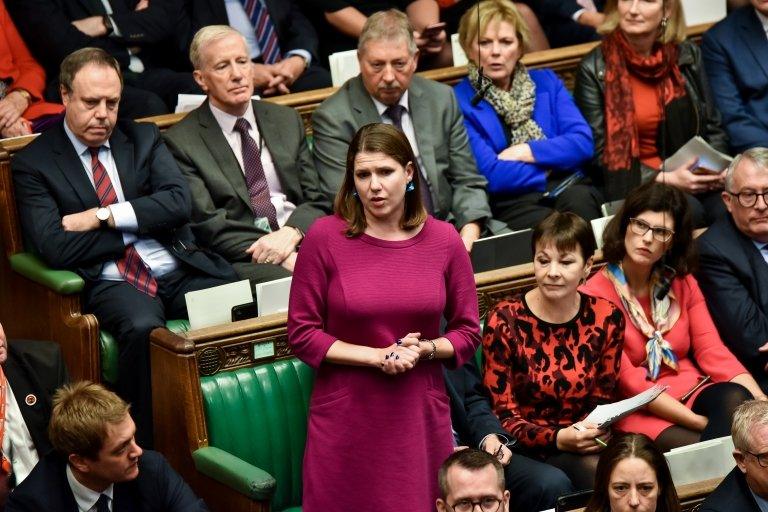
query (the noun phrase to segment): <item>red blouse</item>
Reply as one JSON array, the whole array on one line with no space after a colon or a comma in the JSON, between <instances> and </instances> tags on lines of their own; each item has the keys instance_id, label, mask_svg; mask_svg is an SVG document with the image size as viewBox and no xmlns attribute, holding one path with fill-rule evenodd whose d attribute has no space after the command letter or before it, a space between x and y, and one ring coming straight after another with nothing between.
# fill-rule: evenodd
<instances>
[{"instance_id":1,"label":"red blouse","mask_svg":"<svg viewBox=\"0 0 768 512\"><path fill-rule=\"evenodd\" d=\"M604 299L581 294L581 307L576 316L566 323L552 324L536 317L527 305L523 296L498 303L489 315L483 341L485 360L484 384L490 391L495 411L504 426L523 446L533 450L554 449L557 431L585 418L596 405L613 401L623 344L624 318L620 310Z\"/></svg>"},{"instance_id":2,"label":"red blouse","mask_svg":"<svg viewBox=\"0 0 768 512\"><path fill-rule=\"evenodd\" d=\"M630 73L630 81L634 103L635 117L638 132L639 152L639 159L645 165L654 169L658 170L662 163L657 146L658 132L662 117L659 92L657 83L650 83Z\"/></svg>"}]
</instances>

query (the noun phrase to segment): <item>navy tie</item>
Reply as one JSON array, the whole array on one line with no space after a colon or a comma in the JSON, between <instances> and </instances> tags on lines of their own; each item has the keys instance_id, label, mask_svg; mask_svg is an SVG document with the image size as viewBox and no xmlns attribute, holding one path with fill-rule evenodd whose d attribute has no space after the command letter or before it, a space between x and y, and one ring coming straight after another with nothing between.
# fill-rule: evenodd
<instances>
[{"instance_id":1,"label":"navy tie","mask_svg":"<svg viewBox=\"0 0 768 512\"><path fill-rule=\"evenodd\" d=\"M96 503L96 512L110 512L109 506L109 502L110 498L105 494L101 494L99 498Z\"/></svg>"}]
</instances>

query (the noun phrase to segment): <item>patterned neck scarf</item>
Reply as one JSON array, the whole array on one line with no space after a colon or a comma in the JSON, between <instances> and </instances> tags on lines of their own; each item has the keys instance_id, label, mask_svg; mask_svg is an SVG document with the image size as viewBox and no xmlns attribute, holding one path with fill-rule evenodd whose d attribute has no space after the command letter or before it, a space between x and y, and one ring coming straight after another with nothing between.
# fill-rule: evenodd
<instances>
[{"instance_id":1,"label":"patterned neck scarf","mask_svg":"<svg viewBox=\"0 0 768 512\"><path fill-rule=\"evenodd\" d=\"M603 40L601 47L605 62L605 106L606 138L603 162L606 168L611 171L629 169L633 158L639 157L639 142L630 74L638 77L647 82L657 84L662 109L673 100L685 95L684 79L677 64L678 56L678 47L675 43L655 44L649 57L641 55L628 43L621 30L615 30Z\"/></svg>"},{"instance_id":2,"label":"patterned neck scarf","mask_svg":"<svg viewBox=\"0 0 768 512\"><path fill-rule=\"evenodd\" d=\"M672 329L680 315L680 305L671 289L661 301L656 299L657 292L660 286L658 275L655 271L651 279L651 303L652 321L649 322L642 306L630 290L622 268L620 264L610 263L602 271L613 285L620 298L632 322L648 339L646 346L647 355L645 364L648 369L648 378L653 381L657 381L661 368L661 364L665 364L677 373L678 367L677 358L669 343L663 338L663 334Z\"/></svg>"},{"instance_id":3,"label":"patterned neck scarf","mask_svg":"<svg viewBox=\"0 0 768 512\"><path fill-rule=\"evenodd\" d=\"M535 85L531 79L526 68L522 63L518 62L513 73L510 90L506 91L492 84L487 88L484 98L502 118L510 130L510 145L522 144L532 140L545 140L546 136L541 128L532 118L535 102ZM470 82L474 85L478 83L479 77L478 69L471 61L468 65Z\"/></svg>"}]
</instances>

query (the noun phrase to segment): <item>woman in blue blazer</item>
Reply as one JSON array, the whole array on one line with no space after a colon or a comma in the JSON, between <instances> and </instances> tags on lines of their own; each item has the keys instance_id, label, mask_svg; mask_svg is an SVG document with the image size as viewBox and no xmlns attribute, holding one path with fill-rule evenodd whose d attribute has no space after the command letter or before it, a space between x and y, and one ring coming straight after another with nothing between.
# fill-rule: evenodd
<instances>
[{"instance_id":1,"label":"woman in blue blazer","mask_svg":"<svg viewBox=\"0 0 768 512\"><path fill-rule=\"evenodd\" d=\"M494 217L504 221L513 229L522 229L534 226L554 210L574 212L587 220L600 217L601 196L595 188L581 182L569 186L555 197L545 197L545 192L552 191L579 170L580 166L590 160L594 150L591 130L560 79L550 70L527 70L519 60L526 47L528 36L527 28L512 2L505 0L485 0L466 12L460 22L459 39L469 59L469 76L454 87L478 168L486 177ZM481 65L484 75L490 79L486 87L479 86L478 69ZM481 88L485 91L481 98L476 96Z\"/></svg>"}]
</instances>

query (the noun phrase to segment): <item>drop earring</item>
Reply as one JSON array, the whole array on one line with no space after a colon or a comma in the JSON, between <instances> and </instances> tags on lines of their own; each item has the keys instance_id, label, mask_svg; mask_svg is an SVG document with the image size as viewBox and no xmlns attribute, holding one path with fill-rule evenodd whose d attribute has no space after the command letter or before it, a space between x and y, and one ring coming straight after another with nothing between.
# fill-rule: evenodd
<instances>
[{"instance_id":1,"label":"drop earring","mask_svg":"<svg viewBox=\"0 0 768 512\"><path fill-rule=\"evenodd\" d=\"M405 192L411 192L415 190L415 186L413 182L414 181L409 181L406 186Z\"/></svg>"},{"instance_id":2,"label":"drop earring","mask_svg":"<svg viewBox=\"0 0 768 512\"><path fill-rule=\"evenodd\" d=\"M352 196L356 198L360 197L359 196L357 191L355 190L352 191Z\"/></svg>"},{"instance_id":3,"label":"drop earring","mask_svg":"<svg viewBox=\"0 0 768 512\"><path fill-rule=\"evenodd\" d=\"M660 27L662 32L665 32L668 24L669 18L666 16L664 16L661 21Z\"/></svg>"}]
</instances>

